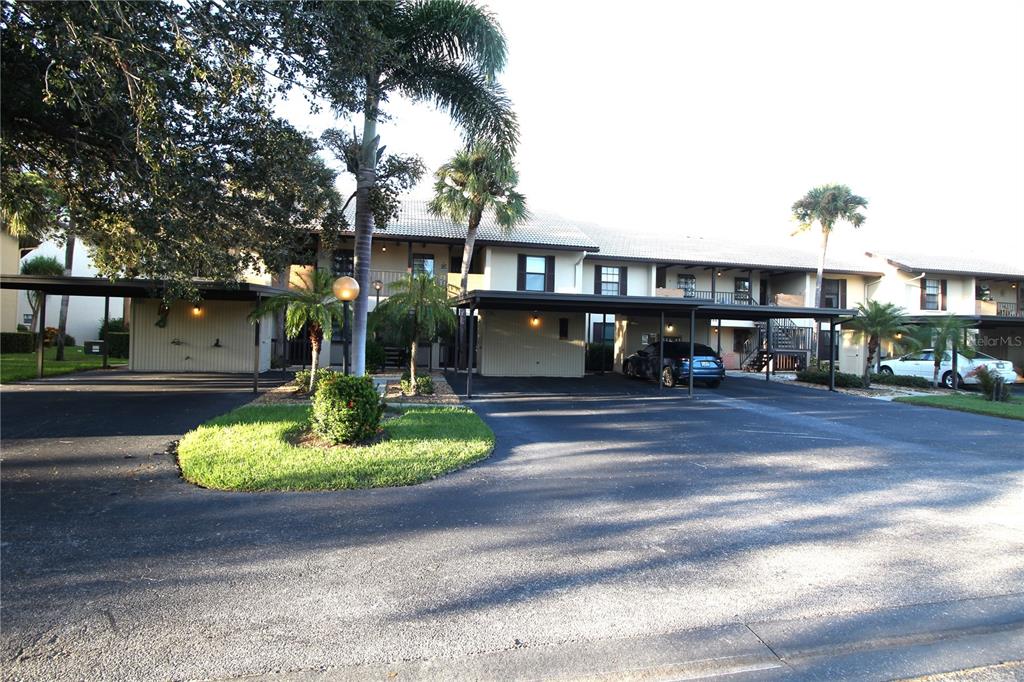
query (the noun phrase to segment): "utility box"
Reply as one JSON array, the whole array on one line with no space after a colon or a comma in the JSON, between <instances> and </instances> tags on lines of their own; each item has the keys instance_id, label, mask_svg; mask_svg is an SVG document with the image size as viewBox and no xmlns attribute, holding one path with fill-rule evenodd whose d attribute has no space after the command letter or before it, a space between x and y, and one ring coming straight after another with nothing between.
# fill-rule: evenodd
<instances>
[{"instance_id":1,"label":"utility box","mask_svg":"<svg viewBox=\"0 0 1024 682\"><path fill-rule=\"evenodd\" d=\"M85 355L96 355L103 356L106 342L101 340L96 340L92 341L84 341L83 351Z\"/></svg>"}]
</instances>

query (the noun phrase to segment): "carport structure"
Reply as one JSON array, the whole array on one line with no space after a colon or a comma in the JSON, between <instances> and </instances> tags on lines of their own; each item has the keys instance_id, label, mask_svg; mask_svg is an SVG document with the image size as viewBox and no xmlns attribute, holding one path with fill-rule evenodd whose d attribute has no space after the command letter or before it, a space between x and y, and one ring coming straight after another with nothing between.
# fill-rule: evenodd
<instances>
[{"instance_id":1,"label":"carport structure","mask_svg":"<svg viewBox=\"0 0 1024 682\"><path fill-rule=\"evenodd\" d=\"M168 283L157 280L130 279L114 281L93 277L44 277L21 275L0 275L0 289L34 291L41 294L36 333L37 377L42 378L44 366L44 340L46 295L97 297L103 297L106 301L104 308L104 329L109 325L109 298L114 297L134 300L147 299L155 301L161 299ZM263 298L280 295L282 290L274 287L244 282L226 284L205 280L195 280L195 285L203 302L230 302L241 303L244 311L254 310ZM261 362L261 324L258 319L253 323L254 337L247 336L252 332L241 328L237 332L255 340L252 355L252 369L253 391L258 391ZM106 363L108 350L104 343L104 367ZM190 309L201 310L199 305L187 304ZM137 330L129 331L133 337L137 335ZM218 336L216 347L222 347ZM133 338L133 345L138 340Z\"/></svg>"},{"instance_id":2,"label":"carport structure","mask_svg":"<svg viewBox=\"0 0 1024 682\"><path fill-rule=\"evenodd\" d=\"M685 298L654 296L623 296L548 292L475 290L456 299L455 307L468 313L468 338L476 339L475 329L477 314L490 311L518 311L531 316L531 322L536 323L541 313L634 315L654 317L660 320L658 339L661 350L660 365L664 363L664 335L666 315L689 320L690 357L694 350L697 320L718 320L719 328L722 320L764 321L769 331L766 338L771 339L770 328L773 319L812 319L817 323L829 321L830 357L835 358L835 326L856 316L856 311L851 309L723 304L699 298ZM472 379L478 340L468 345L466 396L472 398ZM835 362L830 362L830 390L835 391ZM689 372L687 394L692 397L694 383L693 372ZM560 329L560 338L568 339L567 329ZM770 368L766 365L766 381L770 374ZM663 386L659 373L659 389ZM457 339L457 345L465 342L461 339Z\"/></svg>"}]
</instances>

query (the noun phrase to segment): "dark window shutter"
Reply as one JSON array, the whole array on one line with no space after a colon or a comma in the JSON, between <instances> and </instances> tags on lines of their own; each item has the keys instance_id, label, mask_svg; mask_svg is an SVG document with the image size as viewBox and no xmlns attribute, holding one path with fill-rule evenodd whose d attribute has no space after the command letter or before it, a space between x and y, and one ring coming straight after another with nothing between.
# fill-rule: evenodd
<instances>
[{"instance_id":1,"label":"dark window shutter","mask_svg":"<svg viewBox=\"0 0 1024 682\"><path fill-rule=\"evenodd\" d=\"M940 310L947 310L947 280L943 278L940 282Z\"/></svg>"},{"instance_id":2,"label":"dark window shutter","mask_svg":"<svg viewBox=\"0 0 1024 682\"><path fill-rule=\"evenodd\" d=\"M602 266L596 263L594 274L595 274L594 281L594 294L601 294L602 292L601 280L602 270Z\"/></svg>"},{"instance_id":3,"label":"dark window shutter","mask_svg":"<svg viewBox=\"0 0 1024 682\"><path fill-rule=\"evenodd\" d=\"M839 281L839 307L845 309L847 306L847 281L843 279Z\"/></svg>"},{"instance_id":4,"label":"dark window shutter","mask_svg":"<svg viewBox=\"0 0 1024 682\"><path fill-rule=\"evenodd\" d=\"M569 319L564 317L559 318L559 339L568 339L569 335Z\"/></svg>"},{"instance_id":5,"label":"dark window shutter","mask_svg":"<svg viewBox=\"0 0 1024 682\"><path fill-rule=\"evenodd\" d=\"M618 291L619 295L623 296L627 295L627 267L619 267L619 284Z\"/></svg>"},{"instance_id":6,"label":"dark window shutter","mask_svg":"<svg viewBox=\"0 0 1024 682\"><path fill-rule=\"evenodd\" d=\"M545 292L553 292L555 287L555 256L546 256L545 279Z\"/></svg>"},{"instance_id":7,"label":"dark window shutter","mask_svg":"<svg viewBox=\"0 0 1024 682\"><path fill-rule=\"evenodd\" d=\"M525 283L526 279L525 275L526 263L526 257L523 253L518 255L517 272L517 290L522 291L526 289Z\"/></svg>"},{"instance_id":8,"label":"dark window shutter","mask_svg":"<svg viewBox=\"0 0 1024 682\"><path fill-rule=\"evenodd\" d=\"M919 281L920 285L920 309L925 311L926 307L926 282L924 278Z\"/></svg>"}]
</instances>

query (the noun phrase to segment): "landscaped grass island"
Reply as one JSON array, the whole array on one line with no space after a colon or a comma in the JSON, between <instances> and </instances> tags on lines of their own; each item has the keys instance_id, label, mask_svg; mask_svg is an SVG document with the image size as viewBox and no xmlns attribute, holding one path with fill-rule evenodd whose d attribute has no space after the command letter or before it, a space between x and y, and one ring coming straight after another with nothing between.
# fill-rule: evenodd
<instances>
[{"instance_id":1,"label":"landscaped grass island","mask_svg":"<svg viewBox=\"0 0 1024 682\"><path fill-rule=\"evenodd\" d=\"M185 479L202 487L231 491L305 491L400 486L420 483L465 467L487 457L494 447L494 433L473 411L463 408L416 407L406 410L394 418L385 420L383 438L377 442L361 445L302 444L297 441L309 428L309 405L248 405L209 421L184 436L178 445L178 462Z\"/></svg>"},{"instance_id":2,"label":"landscaped grass island","mask_svg":"<svg viewBox=\"0 0 1024 682\"><path fill-rule=\"evenodd\" d=\"M980 414L1020 420L1024 420L1024 403L1018 398L1003 402L995 402L987 400L980 395L951 394L945 395L911 396L894 398L895 401L906 403Z\"/></svg>"},{"instance_id":3,"label":"landscaped grass island","mask_svg":"<svg viewBox=\"0 0 1024 682\"><path fill-rule=\"evenodd\" d=\"M94 369L102 368L102 356L84 355L82 347L65 347L65 359L59 362L55 360L57 347L48 347L44 349L44 376L53 376ZM36 378L36 353L8 353L0 355L0 384ZM127 360L110 357L109 366L124 365Z\"/></svg>"}]
</instances>

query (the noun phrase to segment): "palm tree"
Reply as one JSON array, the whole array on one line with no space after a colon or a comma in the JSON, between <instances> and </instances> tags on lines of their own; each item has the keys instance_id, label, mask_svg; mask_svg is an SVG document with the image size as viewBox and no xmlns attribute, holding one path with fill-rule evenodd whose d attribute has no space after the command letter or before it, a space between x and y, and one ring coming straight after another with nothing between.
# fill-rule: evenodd
<instances>
[{"instance_id":1,"label":"palm tree","mask_svg":"<svg viewBox=\"0 0 1024 682\"><path fill-rule=\"evenodd\" d=\"M911 352L915 352L928 348L932 349L934 366L932 384L935 389L939 386L941 366L945 355L949 350L968 357L974 356L973 350L965 346L958 346L957 342L971 325L951 314L928 322L911 330L910 334L904 336L903 346ZM959 382L951 370L941 377L943 383L950 388L959 388Z\"/></svg>"},{"instance_id":2,"label":"palm tree","mask_svg":"<svg viewBox=\"0 0 1024 682\"><path fill-rule=\"evenodd\" d=\"M821 307L823 272L829 237L836 223L841 220L848 222L856 228L863 224L866 218L858 209L866 207L868 203L864 198L853 194L848 186L831 184L813 188L803 197L794 203L792 207L793 214L800 224L794 235L811 229L814 222L818 222L821 229L821 247L818 259L815 294L815 307Z\"/></svg>"},{"instance_id":3,"label":"palm tree","mask_svg":"<svg viewBox=\"0 0 1024 682\"><path fill-rule=\"evenodd\" d=\"M70 296L67 294L62 294L61 301L58 325L56 360L60 361L64 360L64 354L66 331L69 307ZM64 270L62 274L66 277L72 276L75 245L76 240L74 236L70 235L66 238Z\"/></svg>"},{"instance_id":4,"label":"palm tree","mask_svg":"<svg viewBox=\"0 0 1024 682\"><path fill-rule=\"evenodd\" d=\"M468 228L463 253L461 268L460 293L464 295L467 291L469 270L474 251L476 235L485 210L492 209L498 226L508 232L528 217L525 197L515 189L519 176L508 154L489 141L479 141L467 149L462 150L438 169L434 188L435 194L428 207L431 213L451 220L456 223L466 223Z\"/></svg>"},{"instance_id":5,"label":"palm tree","mask_svg":"<svg viewBox=\"0 0 1024 682\"><path fill-rule=\"evenodd\" d=\"M878 349L881 341L898 338L899 335L907 332L907 319L902 308L892 303L881 303L872 300L865 304L858 304L858 316L845 326L854 331L862 338L867 338L867 350L866 363L863 376L863 381L865 388L870 387L871 372Z\"/></svg>"},{"instance_id":6,"label":"palm tree","mask_svg":"<svg viewBox=\"0 0 1024 682\"><path fill-rule=\"evenodd\" d=\"M357 175L354 266L360 292L354 306L353 371L358 376L365 371L366 324L370 289L370 262L374 223L371 192L376 183L376 170L381 154L377 123L382 114L381 105L395 92L415 101L429 101L447 112L464 131L468 139L489 139L505 149L513 149L518 139L518 125L505 91L495 82L495 75L504 68L506 57L505 38L493 15L470 0L400 0L391 4L376 3L368 19L373 25L374 47L364 66L362 112L363 126Z\"/></svg>"},{"instance_id":7,"label":"palm tree","mask_svg":"<svg viewBox=\"0 0 1024 682\"><path fill-rule=\"evenodd\" d=\"M285 331L288 338L296 338L306 329L309 337L311 349L311 367L309 391L314 392L322 339L330 342L334 323L337 323L340 329L344 324L344 312L342 303L335 298L332 288L334 280L329 272L322 270L315 270L308 276L302 278L302 282L297 288L265 300L248 316L253 323L268 314L273 314L285 309Z\"/></svg>"},{"instance_id":8,"label":"palm tree","mask_svg":"<svg viewBox=\"0 0 1024 682\"><path fill-rule=\"evenodd\" d=\"M22 262L19 272L24 275L46 277L58 277L64 274L64 267L57 259L51 256L45 256L39 255ZM31 311L32 309L34 326L38 326L38 317L41 300L38 291L26 291L27 297ZM43 323L45 328L45 320Z\"/></svg>"},{"instance_id":9,"label":"palm tree","mask_svg":"<svg viewBox=\"0 0 1024 682\"><path fill-rule=\"evenodd\" d=\"M419 340L424 337L432 339L441 333L451 330L454 326L455 318L447 292L447 287L441 285L430 275L422 273L392 283L392 294L377 308L380 321L398 331L410 344L409 372L411 384L416 392L416 353Z\"/></svg>"}]
</instances>

